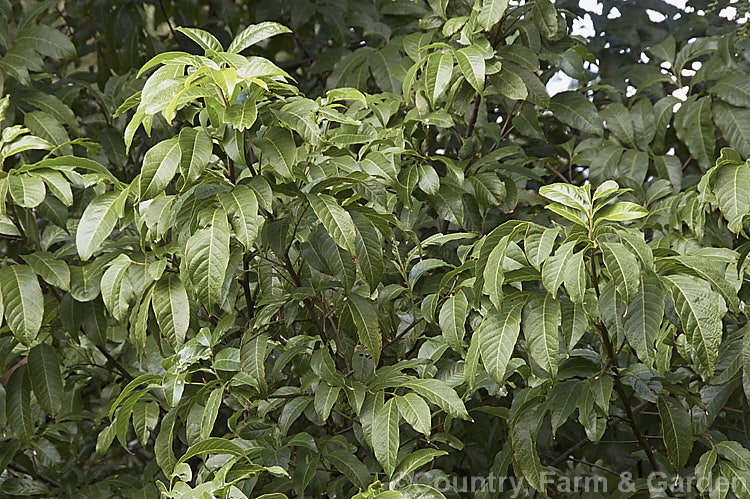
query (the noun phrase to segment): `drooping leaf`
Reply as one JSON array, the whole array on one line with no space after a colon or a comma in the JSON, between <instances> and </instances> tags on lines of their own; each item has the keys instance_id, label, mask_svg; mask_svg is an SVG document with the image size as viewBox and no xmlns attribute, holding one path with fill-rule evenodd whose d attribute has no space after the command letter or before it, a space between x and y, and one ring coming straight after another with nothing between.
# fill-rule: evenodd
<instances>
[{"instance_id":1,"label":"drooping leaf","mask_svg":"<svg viewBox=\"0 0 750 499\"><path fill-rule=\"evenodd\" d=\"M17 264L6 267L0 268L0 289L4 311L5 320L18 341L25 345L31 345L41 328L44 310L44 298L36 275L30 266Z\"/></svg>"},{"instance_id":2,"label":"drooping leaf","mask_svg":"<svg viewBox=\"0 0 750 499\"><path fill-rule=\"evenodd\" d=\"M659 397L657 404L664 438L664 442L669 459L677 470L681 470L688 461L693 445L693 426L691 420L690 412L681 402L674 398Z\"/></svg>"},{"instance_id":3,"label":"drooping leaf","mask_svg":"<svg viewBox=\"0 0 750 499\"><path fill-rule=\"evenodd\" d=\"M352 292L349 296L347 302L348 308L358 332L360 340L370 353L376 367L379 361L382 342L376 308L371 301Z\"/></svg>"},{"instance_id":4,"label":"drooping leaf","mask_svg":"<svg viewBox=\"0 0 750 499\"><path fill-rule=\"evenodd\" d=\"M393 474L397 464L397 455L400 441L399 430L399 413L397 405L394 399L390 399L375 412L372 430L372 437L374 452L377 459L389 477Z\"/></svg>"},{"instance_id":5,"label":"drooping leaf","mask_svg":"<svg viewBox=\"0 0 750 499\"><path fill-rule=\"evenodd\" d=\"M459 353L464 351L465 322L468 314L468 301L465 295L461 291L455 295L447 298L440 310L439 319L439 323L444 340L449 346Z\"/></svg>"},{"instance_id":6,"label":"drooping leaf","mask_svg":"<svg viewBox=\"0 0 750 499\"><path fill-rule=\"evenodd\" d=\"M560 314L560 306L558 301L550 294L536 295L529 299L523 310L523 329L530 355L539 365L545 371L554 379L557 375L559 360L559 348L558 325Z\"/></svg>"},{"instance_id":7,"label":"drooping leaf","mask_svg":"<svg viewBox=\"0 0 750 499\"><path fill-rule=\"evenodd\" d=\"M552 97L550 107L554 116L564 123L585 133L590 133L598 135L603 135L602 120L594 104L579 92L571 91L566 91L558 94Z\"/></svg>"},{"instance_id":8,"label":"drooping leaf","mask_svg":"<svg viewBox=\"0 0 750 499\"><path fill-rule=\"evenodd\" d=\"M522 304L515 304L507 310L499 310L492 307L485 317L477 333L479 337L479 348L483 364L488 373L498 384L502 384L506 374L507 365L513 353L520 329Z\"/></svg>"},{"instance_id":9,"label":"drooping leaf","mask_svg":"<svg viewBox=\"0 0 750 499\"><path fill-rule=\"evenodd\" d=\"M622 243L602 242L601 247L605 265L613 280L618 290L622 295L628 304L635 295L640 279L641 268L635 256L634 257Z\"/></svg>"},{"instance_id":10,"label":"drooping leaf","mask_svg":"<svg viewBox=\"0 0 750 499\"><path fill-rule=\"evenodd\" d=\"M176 273L167 271L156 284L152 300L152 305L157 322L163 334L176 346L183 343L190 323L190 306L186 289Z\"/></svg>"},{"instance_id":11,"label":"drooping leaf","mask_svg":"<svg viewBox=\"0 0 750 499\"><path fill-rule=\"evenodd\" d=\"M76 246L81 260L88 260L100 247L114 229L119 218L120 205L122 201L119 192L109 192L94 198L84 211L76 231Z\"/></svg>"},{"instance_id":12,"label":"drooping leaf","mask_svg":"<svg viewBox=\"0 0 750 499\"><path fill-rule=\"evenodd\" d=\"M431 413L428 405L421 397L413 393L409 393L395 398L398 409L402 417L417 431L424 434L428 439L431 432Z\"/></svg>"},{"instance_id":13,"label":"drooping leaf","mask_svg":"<svg viewBox=\"0 0 750 499\"><path fill-rule=\"evenodd\" d=\"M713 373L722 336L722 320L727 308L723 298L711 288L707 282L691 276L681 275L669 275L661 278L671 289L676 311L679 315L682 323L682 327L695 354L699 363L709 376Z\"/></svg>"},{"instance_id":14,"label":"drooping leaf","mask_svg":"<svg viewBox=\"0 0 750 499\"><path fill-rule=\"evenodd\" d=\"M150 199L162 192L172 180L177 170L181 163L181 151L180 142L178 137L174 137L165 141L159 143L147 151L144 158L139 179L139 199L144 200Z\"/></svg>"},{"instance_id":15,"label":"drooping leaf","mask_svg":"<svg viewBox=\"0 0 750 499\"><path fill-rule=\"evenodd\" d=\"M454 53L460 69L466 79L475 90L481 94L484 88L485 70L485 64L484 57L480 49L473 45L458 50Z\"/></svg>"},{"instance_id":16,"label":"drooping leaf","mask_svg":"<svg viewBox=\"0 0 750 499\"><path fill-rule=\"evenodd\" d=\"M652 276L643 276L639 282L633 300L629 305L623 321L623 325L626 338L635 351L639 359L649 367L653 364L655 350L654 344L659 334L664 313L666 292L658 279Z\"/></svg>"},{"instance_id":17,"label":"drooping leaf","mask_svg":"<svg viewBox=\"0 0 750 499\"><path fill-rule=\"evenodd\" d=\"M356 232L353 220L349 213L339 205L335 198L329 195L323 194L313 195L308 193L307 198L313 210L322 224L338 246L347 251L353 256L356 252Z\"/></svg>"},{"instance_id":18,"label":"drooping leaf","mask_svg":"<svg viewBox=\"0 0 750 499\"><path fill-rule=\"evenodd\" d=\"M64 390L59 361L54 348L48 344L44 343L40 343L30 350L28 364L29 377L35 394L42 408L49 414L57 414L61 409L63 404Z\"/></svg>"},{"instance_id":19,"label":"drooping leaf","mask_svg":"<svg viewBox=\"0 0 750 499\"><path fill-rule=\"evenodd\" d=\"M198 229L186 242L185 253L187 276L192 284L201 303L210 310L217 302L223 286L229 261L229 249L230 231L226 211L222 208L217 208L210 215L204 227Z\"/></svg>"}]
</instances>

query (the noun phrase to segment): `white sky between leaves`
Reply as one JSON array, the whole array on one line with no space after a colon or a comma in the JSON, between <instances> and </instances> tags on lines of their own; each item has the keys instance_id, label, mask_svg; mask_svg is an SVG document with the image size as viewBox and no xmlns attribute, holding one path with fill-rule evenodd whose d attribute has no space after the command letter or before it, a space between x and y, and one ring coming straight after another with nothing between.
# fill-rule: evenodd
<instances>
[{"instance_id":1,"label":"white sky between leaves","mask_svg":"<svg viewBox=\"0 0 750 499\"><path fill-rule=\"evenodd\" d=\"M562 71L558 71L548 82L546 86L549 94L554 95L575 87L575 80L570 77ZM589 38L596 35L590 15L586 13L583 18L574 20L571 34ZM597 0L579 0L579 7L588 12L602 15L603 5ZM687 13L694 12L694 8L687 5L687 0L665 0L665 3L672 5ZM664 21L667 17L659 12L647 8L647 14L652 22L657 23ZM719 15L731 20L735 18L737 13L736 8L730 5L721 10ZM700 67L700 62L694 62L691 68L683 69L683 76L692 76ZM673 95L680 100L685 100L687 95L687 87L674 90ZM620 17L620 12L614 7L607 14L608 19L614 19ZM736 20L740 24L747 22L750 13L742 19ZM646 63L649 59L646 54L641 54L641 60ZM628 87L628 96L632 95L636 90L632 87ZM595 65L590 68L595 73L597 69ZM731 5L740 0L730 0ZM703 14L702 10L698 12L699 16ZM681 16L678 12L675 16Z\"/></svg>"}]
</instances>

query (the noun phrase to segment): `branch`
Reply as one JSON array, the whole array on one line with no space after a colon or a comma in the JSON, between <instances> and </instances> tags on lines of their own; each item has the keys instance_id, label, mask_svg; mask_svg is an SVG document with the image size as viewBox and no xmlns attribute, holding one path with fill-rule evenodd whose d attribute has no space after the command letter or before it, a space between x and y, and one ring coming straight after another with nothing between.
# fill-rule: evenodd
<instances>
[{"instance_id":1,"label":"branch","mask_svg":"<svg viewBox=\"0 0 750 499\"><path fill-rule=\"evenodd\" d=\"M465 137L467 138L471 136L473 132L477 120L481 97L477 91L474 96L474 102L471 115L466 132Z\"/></svg>"},{"instance_id":2,"label":"branch","mask_svg":"<svg viewBox=\"0 0 750 499\"><path fill-rule=\"evenodd\" d=\"M102 347L97 345L97 348L107 359L121 374L124 377L129 381L134 380L134 377L108 352Z\"/></svg>"},{"instance_id":3,"label":"branch","mask_svg":"<svg viewBox=\"0 0 750 499\"><path fill-rule=\"evenodd\" d=\"M549 464L549 466L556 467L569 458L573 454L592 441L587 438L584 438L566 450ZM633 408L633 414L639 414L650 402L644 402ZM608 421L607 429L609 429L623 420L614 420Z\"/></svg>"}]
</instances>

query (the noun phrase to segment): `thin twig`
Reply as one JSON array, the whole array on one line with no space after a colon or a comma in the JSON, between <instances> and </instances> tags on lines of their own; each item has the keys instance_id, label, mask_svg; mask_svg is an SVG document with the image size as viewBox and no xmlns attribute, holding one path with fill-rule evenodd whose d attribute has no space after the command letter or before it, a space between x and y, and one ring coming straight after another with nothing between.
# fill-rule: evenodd
<instances>
[{"instance_id":1,"label":"thin twig","mask_svg":"<svg viewBox=\"0 0 750 499\"><path fill-rule=\"evenodd\" d=\"M134 380L134 377L108 352L102 347L97 345L97 348L107 359L121 374L124 377L129 381Z\"/></svg>"},{"instance_id":2,"label":"thin twig","mask_svg":"<svg viewBox=\"0 0 750 499\"><path fill-rule=\"evenodd\" d=\"M159 0L159 4L162 12L168 25L170 31L175 42L179 44L175 31L172 25L162 0Z\"/></svg>"}]
</instances>

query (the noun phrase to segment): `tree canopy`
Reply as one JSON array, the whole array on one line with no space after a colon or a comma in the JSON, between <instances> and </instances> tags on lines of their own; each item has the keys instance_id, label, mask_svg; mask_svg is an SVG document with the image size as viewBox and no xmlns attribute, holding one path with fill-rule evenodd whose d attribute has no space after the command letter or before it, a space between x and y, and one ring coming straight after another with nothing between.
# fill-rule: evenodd
<instances>
[{"instance_id":1,"label":"tree canopy","mask_svg":"<svg viewBox=\"0 0 750 499\"><path fill-rule=\"evenodd\" d=\"M748 322L750 236L750 6L743 2L636 0L452 0L70 1L0 0L0 495L50 497L294 498L319 496L392 499L459 497L750 497L750 334Z\"/></svg>"}]
</instances>

